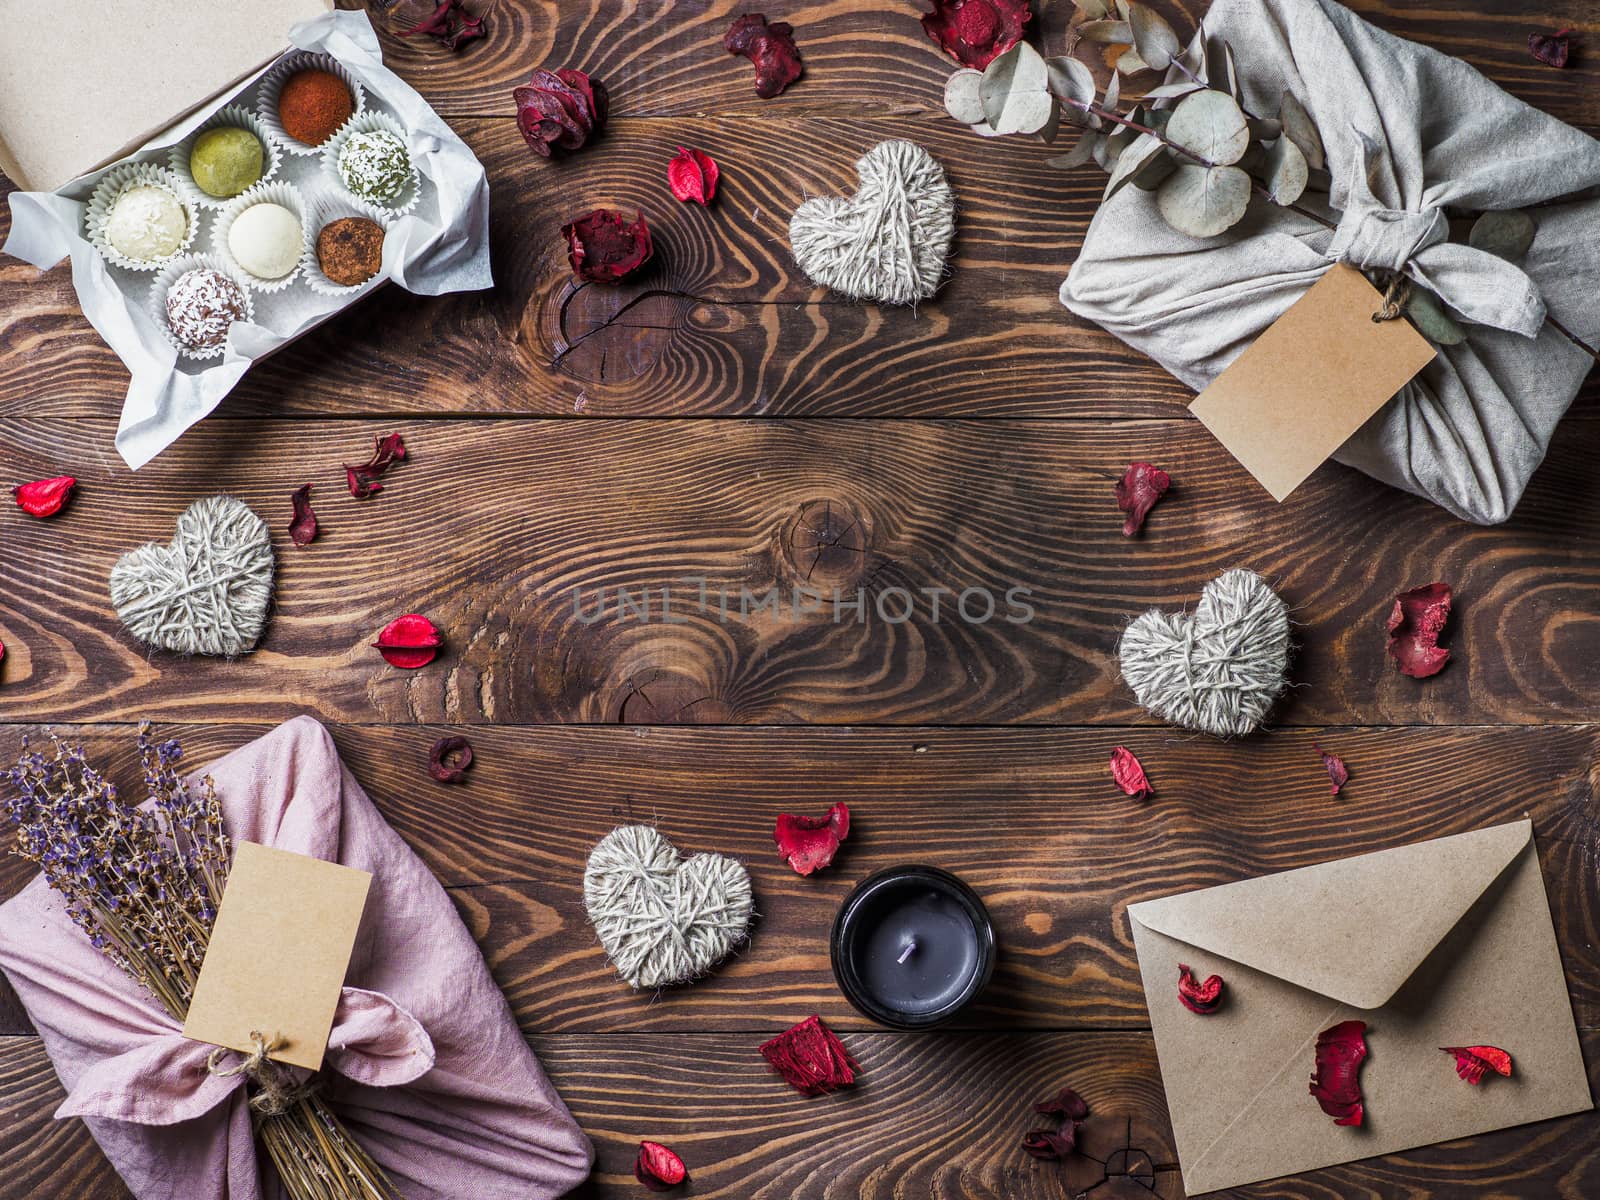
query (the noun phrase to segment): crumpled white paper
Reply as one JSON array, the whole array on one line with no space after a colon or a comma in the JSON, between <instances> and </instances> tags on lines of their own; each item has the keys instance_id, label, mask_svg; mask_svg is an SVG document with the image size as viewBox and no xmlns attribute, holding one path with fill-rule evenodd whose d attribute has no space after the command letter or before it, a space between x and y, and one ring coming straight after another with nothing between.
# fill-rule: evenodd
<instances>
[{"instance_id":1,"label":"crumpled white paper","mask_svg":"<svg viewBox=\"0 0 1600 1200\"><path fill-rule=\"evenodd\" d=\"M180 359L147 309L149 280L109 268L86 239L83 220L87 201L107 166L52 193L16 192L9 197L13 226L3 250L42 269L71 257L73 281L84 315L129 368L132 376L114 444L129 466L137 471L217 406L254 363L347 306L349 298L322 296L296 285L277 295L256 295L256 323L233 326L223 358L202 364ZM485 172L473 153L416 92L383 65L377 37L364 12L334 11L292 27L288 39L294 47L331 54L347 67L367 91L369 105L389 110L407 131L410 151L425 184L418 208L392 223L385 241L381 276L416 294L434 295L492 287L488 238L489 196ZM137 154L177 144L228 99L223 97L153 138ZM320 171L319 155L298 160L304 173ZM194 249L207 250L209 226ZM248 95L256 80L252 79L234 94Z\"/></svg>"}]
</instances>

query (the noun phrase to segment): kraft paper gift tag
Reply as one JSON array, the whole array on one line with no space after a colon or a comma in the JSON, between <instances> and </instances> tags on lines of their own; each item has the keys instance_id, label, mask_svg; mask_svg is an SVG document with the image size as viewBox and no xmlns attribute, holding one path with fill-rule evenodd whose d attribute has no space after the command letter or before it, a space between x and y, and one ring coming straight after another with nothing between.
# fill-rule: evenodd
<instances>
[{"instance_id":1,"label":"kraft paper gift tag","mask_svg":"<svg viewBox=\"0 0 1600 1200\"><path fill-rule=\"evenodd\" d=\"M1279 318L1191 403L1190 409L1275 499L1281 502L1340 447L1434 357L1437 350L1402 317L1376 323L1371 317L1383 307L1383 296L1358 270L1337 263Z\"/></svg>"},{"instance_id":2,"label":"kraft paper gift tag","mask_svg":"<svg viewBox=\"0 0 1600 1200\"><path fill-rule=\"evenodd\" d=\"M321 1065L371 882L369 872L248 842L236 843L235 856L183 1030L189 1038L248 1053L254 1050L252 1032L275 1044L270 1059L316 1071Z\"/></svg>"}]
</instances>

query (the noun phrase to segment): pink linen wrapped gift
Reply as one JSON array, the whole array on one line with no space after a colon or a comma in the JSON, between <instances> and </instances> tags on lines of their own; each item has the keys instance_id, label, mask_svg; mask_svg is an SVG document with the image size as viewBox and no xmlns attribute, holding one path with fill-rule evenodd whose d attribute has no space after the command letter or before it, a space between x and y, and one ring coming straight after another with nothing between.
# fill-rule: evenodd
<instances>
[{"instance_id":1,"label":"pink linen wrapped gift","mask_svg":"<svg viewBox=\"0 0 1600 1200\"><path fill-rule=\"evenodd\" d=\"M560 1196L587 1177L594 1152L528 1048L476 945L438 881L384 819L342 763L325 728L302 716L211 765L228 835L370 871L373 883L324 1061L324 1096L407 1200L533 1200ZM221 1077L206 1070L207 1045L188 1040L156 1001L90 945L40 877L0 908L0 963L28 1010L68 1095L56 1117L80 1116L138 1200L258 1200L283 1194L275 1179L262 1184L242 1076Z\"/></svg>"}]
</instances>

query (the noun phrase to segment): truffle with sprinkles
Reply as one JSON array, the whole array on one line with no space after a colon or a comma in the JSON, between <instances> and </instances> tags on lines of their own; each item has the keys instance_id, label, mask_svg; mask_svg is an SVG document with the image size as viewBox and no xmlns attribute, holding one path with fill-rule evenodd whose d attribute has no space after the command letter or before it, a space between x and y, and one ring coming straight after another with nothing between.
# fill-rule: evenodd
<instances>
[{"instance_id":1,"label":"truffle with sprinkles","mask_svg":"<svg viewBox=\"0 0 1600 1200\"><path fill-rule=\"evenodd\" d=\"M211 350L223 344L233 323L247 316L245 298L239 285L223 273L209 268L198 268L185 273L173 283L166 297L168 321L174 335L186 346L195 350Z\"/></svg>"},{"instance_id":2,"label":"truffle with sprinkles","mask_svg":"<svg viewBox=\"0 0 1600 1200\"><path fill-rule=\"evenodd\" d=\"M358 198L378 205L391 205L400 199L411 181L412 163L404 142L396 134L382 129L352 132L339 150L338 170L345 187Z\"/></svg>"}]
</instances>

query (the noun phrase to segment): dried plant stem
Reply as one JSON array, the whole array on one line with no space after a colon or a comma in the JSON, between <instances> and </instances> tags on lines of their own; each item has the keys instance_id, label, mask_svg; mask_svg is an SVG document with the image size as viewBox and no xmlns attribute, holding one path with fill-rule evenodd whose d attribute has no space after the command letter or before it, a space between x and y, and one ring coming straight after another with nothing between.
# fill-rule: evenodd
<instances>
[{"instance_id":1,"label":"dried plant stem","mask_svg":"<svg viewBox=\"0 0 1600 1200\"><path fill-rule=\"evenodd\" d=\"M398 1194L385 1174L347 1130L337 1116L316 1096L301 1098L289 1112L257 1117L255 1129L291 1195L298 1200L398 1200Z\"/></svg>"},{"instance_id":2,"label":"dried plant stem","mask_svg":"<svg viewBox=\"0 0 1600 1200\"><path fill-rule=\"evenodd\" d=\"M1547 312L1546 319L1548 324L1575 346L1600 362L1600 351L1586 342L1568 329L1553 316Z\"/></svg>"}]
</instances>

